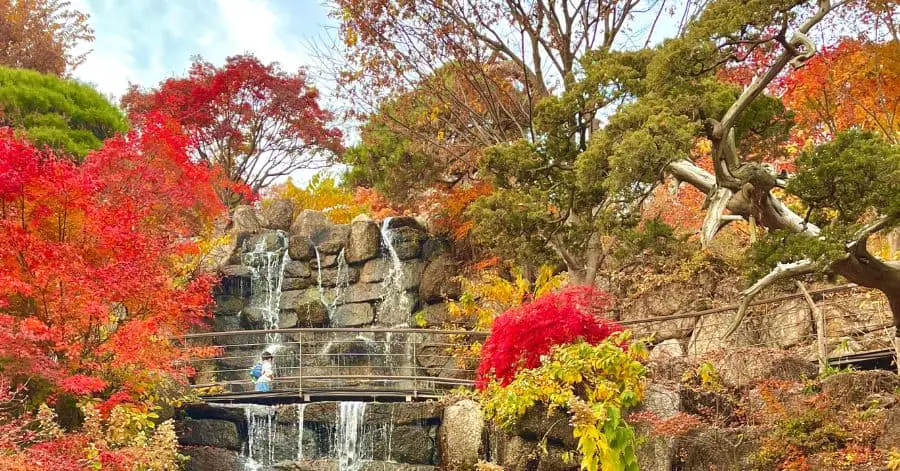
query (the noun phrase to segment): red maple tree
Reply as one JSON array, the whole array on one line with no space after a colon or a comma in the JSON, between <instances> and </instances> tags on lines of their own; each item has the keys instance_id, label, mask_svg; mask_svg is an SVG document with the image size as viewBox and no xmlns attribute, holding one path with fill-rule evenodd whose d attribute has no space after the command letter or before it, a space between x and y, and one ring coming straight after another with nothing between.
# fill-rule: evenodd
<instances>
[{"instance_id":1,"label":"red maple tree","mask_svg":"<svg viewBox=\"0 0 900 471\"><path fill-rule=\"evenodd\" d=\"M146 118L142 129L107 141L103 148L90 154L81 166L16 138L9 128L0 131L0 266L0 380L78 395L108 396L118 391L137 398L161 378L182 378L189 372L179 360L183 353L166 339L200 323L207 314L213 277L209 275L175 276L183 255L193 250L192 236L211 225L212 219L225 210L214 191L220 174L204 164L191 161L187 149L188 140L174 124L158 116Z\"/></svg>"},{"instance_id":2,"label":"red maple tree","mask_svg":"<svg viewBox=\"0 0 900 471\"><path fill-rule=\"evenodd\" d=\"M505 385L512 381L517 371L523 368L534 368L540 365L541 357L548 354L554 346L574 342L580 339L592 344L599 343L614 333L623 330L620 325L598 316L611 305L612 299L608 294L591 286L571 286L559 292L547 294L533 301L507 311L495 319L490 336L482 347L480 364L477 371L476 387L483 388L493 379Z\"/></svg>"},{"instance_id":3,"label":"red maple tree","mask_svg":"<svg viewBox=\"0 0 900 471\"><path fill-rule=\"evenodd\" d=\"M333 116L319 105L319 92L310 85L303 70L293 74L282 71L276 63L264 64L251 54L229 57L222 68L201 60L194 61L187 77L169 79L161 83L158 89L142 90L134 85L121 100L133 121L142 122L141 115L153 111L175 119L183 125L195 159L222 167L232 181L246 183L255 192L298 169L320 167L328 161L322 157L341 151L341 131L327 124ZM228 204L240 200L232 193L220 190L220 195Z\"/></svg>"}]
</instances>

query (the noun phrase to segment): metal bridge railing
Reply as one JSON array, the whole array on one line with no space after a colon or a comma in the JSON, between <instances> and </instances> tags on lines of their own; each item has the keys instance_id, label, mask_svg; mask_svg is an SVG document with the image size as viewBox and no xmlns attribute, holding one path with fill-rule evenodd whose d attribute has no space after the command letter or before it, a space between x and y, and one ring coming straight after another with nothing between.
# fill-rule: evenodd
<instances>
[{"instance_id":1,"label":"metal bridge railing","mask_svg":"<svg viewBox=\"0 0 900 471\"><path fill-rule=\"evenodd\" d=\"M249 372L265 350L273 354L276 375L270 396L298 395L302 397L351 395L368 396L433 397L454 388L473 384L478 359L466 349L472 343L485 340L486 333L450 330L354 328L295 328L291 329L251 330L189 334L179 338L184 347L198 352L189 361L197 372L193 386L202 396L228 398L251 397L256 395Z\"/></svg>"}]
</instances>

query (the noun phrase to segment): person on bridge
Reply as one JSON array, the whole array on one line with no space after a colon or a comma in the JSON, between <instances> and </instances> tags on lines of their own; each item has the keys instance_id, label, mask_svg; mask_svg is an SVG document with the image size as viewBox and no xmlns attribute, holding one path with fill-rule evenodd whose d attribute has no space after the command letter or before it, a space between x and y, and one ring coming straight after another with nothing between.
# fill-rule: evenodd
<instances>
[{"instance_id":1,"label":"person on bridge","mask_svg":"<svg viewBox=\"0 0 900 471\"><path fill-rule=\"evenodd\" d=\"M271 391L271 384L274 378L274 374L273 355L267 351L262 353L262 363L255 365L251 370L251 379L252 377L255 385L255 391L260 392L267 392Z\"/></svg>"}]
</instances>

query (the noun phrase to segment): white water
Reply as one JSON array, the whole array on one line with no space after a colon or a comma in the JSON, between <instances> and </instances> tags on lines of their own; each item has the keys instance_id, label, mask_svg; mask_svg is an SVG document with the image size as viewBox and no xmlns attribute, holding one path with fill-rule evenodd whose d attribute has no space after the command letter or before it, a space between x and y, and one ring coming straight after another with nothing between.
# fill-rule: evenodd
<instances>
[{"instance_id":1,"label":"white water","mask_svg":"<svg viewBox=\"0 0 900 471\"><path fill-rule=\"evenodd\" d=\"M251 290L250 307L261 312L265 330L278 329L281 296L284 277L284 270L289 258L287 236L283 231L276 231L279 242L279 248L275 251L267 250L265 237L260 237L252 251L245 253L243 263L251 272ZM276 348L280 341L280 335L272 333L266 335L266 343ZM272 351L267 346L267 350Z\"/></svg>"},{"instance_id":2,"label":"white water","mask_svg":"<svg viewBox=\"0 0 900 471\"><path fill-rule=\"evenodd\" d=\"M297 432L298 436L297 443L297 455L296 459L300 461L304 459L303 445L304 431L304 411L307 403L300 403L296 405L297 423Z\"/></svg>"},{"instance_id":3,"label":"white water","mask_svg":"<svg viewBox=\"0 0 900 471\"><path fill-rule=\"evenodd\" d=\"M392 321L400 319L402 323L407 323L409 314L411 310L410 299L407 295L404 288L405 283L402 263L393 245L393 234L389 227L392 218L388 217L383 221L380 231L382 241L387 257L390 261L390 265L382 283L383 293L377 316L379 322L384 323L388 318Z\"/></svg>"},{"instance_id":4,"label":"white water","mask_svg":"<svg viewBox=\"0 0 900 471\"><path fill-rule=\"evenodd\" d=\"M364 438L364 419L366 403L360 402L340 402L338 412L337 434L335 448L339 464L339 471L358 471L363 461L372 458L366 453L370 450L366 445Z\"/></svg>"},{"instance_id":5,"label":"white water","mask_svg":"<svg viewBox=\"0 0 900 471\"><path fill-rule=\"evenodd\" d=\"M275 418L276 408L265 406L248 404L244 406L248 432L248 442L244 454L246 458L245 470L250 471L256 471L275 462L275 436L277 432L277 422Z\"/></svg>"},{"instance_id":6,"label":"white water","mask_svg":"<svg viewBox=\"0 0 900 471\"><path fill-rule=\"evenodd\" d=\"M341 249L337 257L336 264L336 278L334 281L334 286L330 291L326 289L323 283L323 274L322 257L317 247L314 246L317 266L317 286L320 298L328 313L329 320L331 320L334 312L339 305L342 304L342 300L350 283L350 269L345 256L345 249Z\"/></svg>"}]
</instances>

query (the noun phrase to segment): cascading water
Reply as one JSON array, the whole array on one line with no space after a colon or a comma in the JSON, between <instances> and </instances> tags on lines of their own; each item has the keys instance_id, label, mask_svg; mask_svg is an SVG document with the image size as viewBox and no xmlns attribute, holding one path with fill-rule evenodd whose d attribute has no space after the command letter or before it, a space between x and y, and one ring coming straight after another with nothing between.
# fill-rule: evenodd
<instances>
[{"instance_id":1,"label":"cascading water","mask_svg":"<svg viewBox=\"0 0 900 471\"><path fill-rule=\"evenodd\" d=\"M256 310L261 314L263 325L266 330L278 329L281 294L284 277L284 269L289 260L287 234L282 231L276 231L277 247L270 251L267 237L260 236L252 250L244 253L243 264L249 269L251 276L251 289L250 308ZM277 345L280 341L280 335L271 333L266 335L266 342L271 346Z\"/></svg>"},{"instance_id":2,"label":"cascading water","mask_svg":"<svg viewBox=\"0 0 900 471\"><path fill-rule=\"evenodd\" d=\"M247 428L248 441L245 450L246 463L245 470L250 471L256 471L275 463L275 437L277 430L276 411L273 407L248 404L244 406Z\"/></svg>"},{"instance_id":3,"label":"cascading water","mask_svg":"<svg viewBox=\"0 0 900 471\"><path fill-rule=\"evenodd\" d=\"M411 300L406 291L403 264L394 246L394 234L390 228L391 218L386 218L382 224L380 232L386 258L390 263L385 275L382 285L382 297L377 316L380 322L400 321L392 324L390 328L409 328L408 317L411 312ZM394 333L389 332L385 334L382 353L385 355L389 375L408 375L409 372L398 371L399 367L406 366L411 353L408 348L404 349L402 357L398 359L398 354L392 351L395 343ZM409 342L402 342L409 348Z\"/></svg>"},{"instance_id":4,"label":"cascading water","mask_svg":"<svg viewBox=\"0 0 900 471\"><path fill-rule=\"evenodd\" d=\"M390 228L392 218L388 217L383 221L380 232L383 246L390 264L382 282L383 292L378 314L379 321L383 322L387 319L402 319L401 324L408 324L406 319L410 310L410 298L406 295L403 265L394 246L393 233Z\"/></svg>"},{"instance_id":5,"label":"cascading water","mask_svg":"<svg viewBox=\"0 0 900 471\"><path fill-rule=\"evenodd\" d=\"M303 440L305 432L304 419L304 414L306 403L300 403L296 405L297 425L297 452L296 459L300 461L304 460L303 444Z\"/></svg>"},{"instance_id":6,"label":"cascading water","mask_svg":"<svg viewBox=\"0 0 900 471\"><path fill-rule=\"evenodd\" d=\"M337 429L335 449L339 464L339 471L358 471L363 461L372 459L368 454L372 449L365 443L364 420L366 404L362 402L339 402Z\"/></svg>"},{"instance_id":7,"label":"cascading water","mask_svg":"<svg viewBox=\"0 0 900 471\"><path fill-rule=\"evenodd\" d=\"M350 284L350 269L345 256L345 250L341 249L336 260L336 269L335 278L333 282L334 285L330 293L325 288L323 278L323 271L322 256L319 251L318 247L314 246L317 266L317 286L320 298L325 307L331 320L332 315L341 302Z\"/></svg>"}]
</instances>

